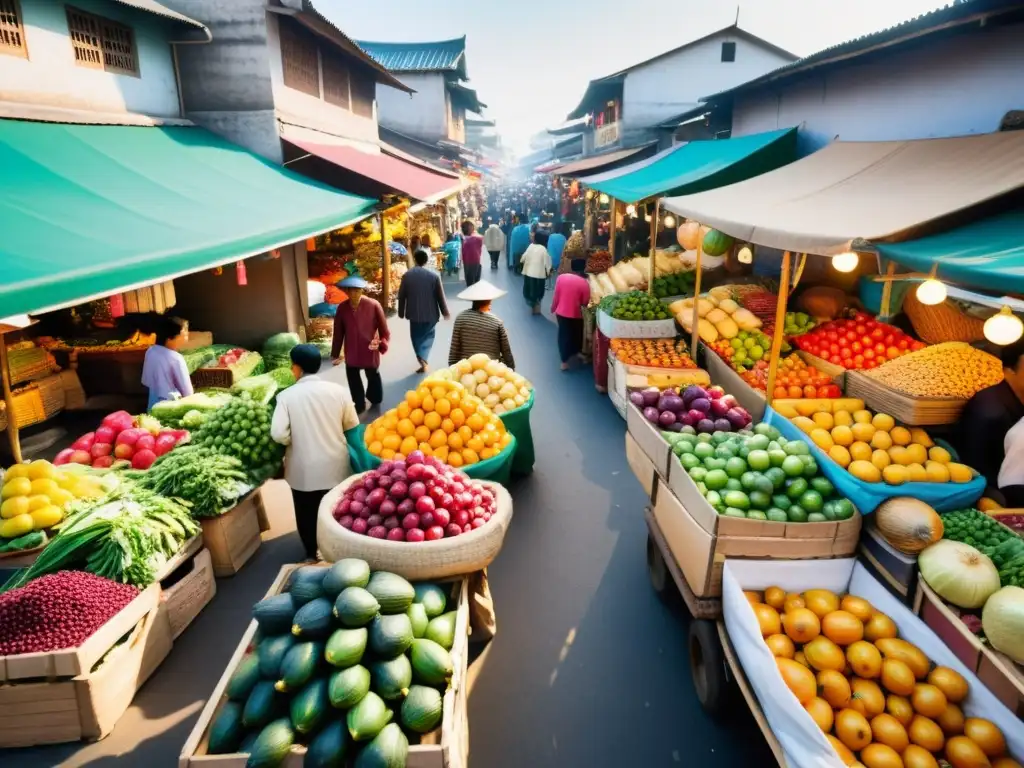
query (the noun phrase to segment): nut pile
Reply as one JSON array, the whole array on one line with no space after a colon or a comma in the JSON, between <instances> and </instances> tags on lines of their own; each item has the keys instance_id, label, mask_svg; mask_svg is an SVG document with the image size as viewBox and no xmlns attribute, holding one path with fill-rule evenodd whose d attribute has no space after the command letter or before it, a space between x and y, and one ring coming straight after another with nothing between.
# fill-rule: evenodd
<instances>
[{"instance_id":1,"label":"nut pile","mask_svg":"<svg viewBox=\"0 0 1024 768\"><path fill-rule=\"evenodd\" d=\"M980 390L999 383L1003 380L1002 362L997 358L962 342L947 342L930 346L889 361L874 369L863 371L864 374L898 392L919 397L944 397L968 399Z\"/></svg>"}]
</instances>

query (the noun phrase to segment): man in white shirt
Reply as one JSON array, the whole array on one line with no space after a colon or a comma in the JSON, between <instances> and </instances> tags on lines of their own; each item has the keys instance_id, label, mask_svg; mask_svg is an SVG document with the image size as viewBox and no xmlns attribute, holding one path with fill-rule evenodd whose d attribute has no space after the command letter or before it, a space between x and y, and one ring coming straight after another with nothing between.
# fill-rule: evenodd
<instances>
[{"instance_id":1,"label":"man in white shirt","mask_svg":"<svg viewBox=\"0 0 1024 768\"><path fill-rule=\"evenodd\" d=\"M291 350L292 371L298 382L279 394L271 425L271 439L287 447L285 462L285 477L291 489L295 511L296 527L307 557L311 560L317 559L316 529L319 506L326 492L338 485L352 473L345 432L358 426L359 421L352 398L346 388L317 376L321 366L321 357L318 347L302 343Z\"/></svg>"}]
</instances>

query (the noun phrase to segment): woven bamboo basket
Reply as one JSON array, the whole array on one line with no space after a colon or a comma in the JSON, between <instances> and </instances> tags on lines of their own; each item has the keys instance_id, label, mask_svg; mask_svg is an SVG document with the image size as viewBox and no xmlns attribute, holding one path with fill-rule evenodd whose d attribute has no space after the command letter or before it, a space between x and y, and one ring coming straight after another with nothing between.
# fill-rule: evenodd
<instances>
[{"instance_id":1,"label":"woven bamboo basket","mask_svg":"<svg viewBox=\"0 0 1024 768\"><path fill-rule=\"evenodd\" d=\"M13 395L13 411L12 415L15 426L20 429L46 420L46 415L39 389L34 386Z\"/></svg>"},{"instance_id":2,"label":"woven bamboo basket","mask_svg":"<svg viewBox=\"0 0 1024 768\"><path fill-rule=\"evenodd\" d=\"M909 318L918 337L924 342L932 344L950 341L974 342L984 339L984 321L965 314L954 304L948 300L938 305L924 305L916 298L915 291L909 291L903 301L903 310Z\"/></svg>"},{"instance_id":3,"label":"woven bamboo basket","mask_svg":"<svg viewBox=\"0 0 1024 768\"><path fill-rule=\"evenodd\" d=\"M50 418L65 409L66 399L63 382L58 374L38 381L37 386L42 404L45 418Z\"/></svg>"},{"instance_id":4,"label":"woven bamboo basket","mask_svg":"<svg viewBox=\"0 0 1024 768\"><path fill-rule=\"evenodd\" d=\"M65 410L79 410L84 409L86 402L86 396L83 387L76 371L74 370L65 370L58 373L65 396Z\"/></svg>"},{"instance_id":5,"label":"woven bamboo basket","mask_svg":"<svg viewBox=\"0 0 1024 768\"><path fill-rule=\"evenodd\" d=\"M890 388L858 371L848 371L846 378L846 397L862 399L869 408L889 414L904 424L912 426L934 426L954 423L959 417L968 400L957 398L924 398L898 392Z\"/></svg>"},{"instance_id":6,"label":"woven bamboo basket","mask_svg":"<svg viewBox=\"0 0 1024 768\"><path fill-rule=\"evenodd\" d=\"M228 389L233 386L235 382L234 371L229 368L199 368L191 374L190 378L195 389L211 387Z\"/></svg>"},{"instance_id":7,"label":"woven bamboo basket","mask_svg":"<svg viewBox=\"0 0 1024 768\"><path fill-rule=\"evenodd\" d=\"M330 336L333 334L334 320L328 317L320 317L318 318L312 318L307 324L306 329L307 339L310 339L325 335Z\"/></svg>"}]
</instances>

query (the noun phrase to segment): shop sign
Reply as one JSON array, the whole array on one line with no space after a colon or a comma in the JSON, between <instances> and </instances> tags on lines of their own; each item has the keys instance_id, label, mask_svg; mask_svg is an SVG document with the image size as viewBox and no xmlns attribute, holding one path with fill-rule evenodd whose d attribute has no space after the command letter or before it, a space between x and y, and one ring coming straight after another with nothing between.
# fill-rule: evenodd
<instances>
[{"instance_id":1,"label":"shop sign","mask_svg":"<svg viewBox=\"0 0 1024 768\"><path fill-rule=\"evenodd\" d=\"M613 144L619 140L619 123L615 122L595 128L594 141L595 150Z\"/></svg>"}]
</instances>

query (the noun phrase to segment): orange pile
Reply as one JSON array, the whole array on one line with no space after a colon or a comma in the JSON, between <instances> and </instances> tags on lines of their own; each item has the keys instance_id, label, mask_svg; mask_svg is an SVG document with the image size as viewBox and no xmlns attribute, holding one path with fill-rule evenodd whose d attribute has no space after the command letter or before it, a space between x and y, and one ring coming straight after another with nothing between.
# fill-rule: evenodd
<instances>
[{"instance_id":1,"label":"orange pile","mask_svg":"<svg viewBox=\"0 0 1024 768\"><path fill-rule=\"evenodd\" d=\"M808 364L796 353L780 360L776 377L773 397L777 399L818 398L828 398L841 397L841 390L826 373Z\"/></svg>"},{"instance_id":2,"label":"orange pile","mask_svg":"<svg viewBox=\"0 0 1024 768\"><path fill-rule=\"evenodd\" d=\"M364 437L369 453L384 460L403 459L417 450L455 467L468 466L494 457L510 444L511 438L500 419L477 397L468 393L460 383L451 381L431 380L406 393L404 400L395 408L390 409L367 427Z\"/></svg>"},{"instance_id":3,"label":"orange pile","mask_svg":"<svg viewBox=\"0 0 1024 768\"><path fill-rule=\"evenodd\" d=\"M618 360L627 365L631 365L677 369L693 369L697 367L688 354L688 345L682 339L669 339L665 338L649 339L613 338L610 342L610 350L614 352Z\"/></svg>"},{"instance_id":4,"label":"orange pile","mask_svg":"<svg viewBox=\"0 0 1024 768\"><path fill-rule=\"evenodd\" d=\"M938 758L946 760L953 768L1022 768L1009 754L1001 729L986 719L965 717L960 706L968 694L968 682L954 669L935 665L914 645L900 638L894 621L860 597L836 594L826 590L809 590L801 594L787 593L777 586L763 592L746 592L767 645L774 656L784 682L823 732L845 765L867 768L939 768Z\"/></svg>"}]
</instances>

